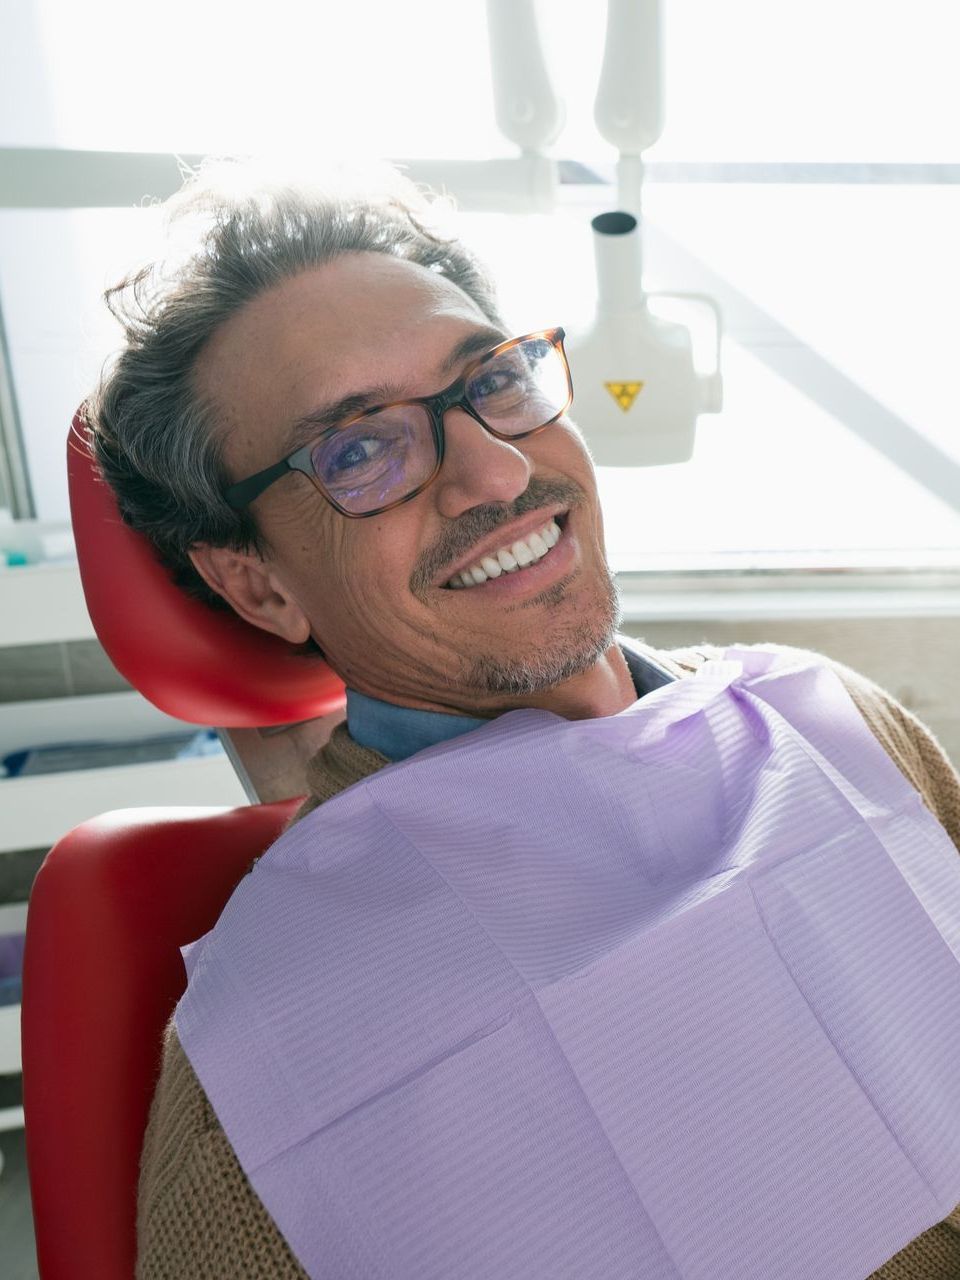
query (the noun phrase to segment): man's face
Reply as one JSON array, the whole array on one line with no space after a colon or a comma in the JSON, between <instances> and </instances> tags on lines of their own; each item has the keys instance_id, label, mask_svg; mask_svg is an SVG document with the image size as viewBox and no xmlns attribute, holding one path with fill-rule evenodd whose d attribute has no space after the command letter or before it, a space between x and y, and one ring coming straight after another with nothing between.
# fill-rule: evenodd
<instances>
[{"instance_id":1,"label":"man's face","mask_svg":"<svg viewBox=\"0 0 960 1280\"><path fill-rule=\"evenodd\" d=\"M405 705L490 714L515 706L591 667L612 642L617 619L616 595L607 565L593 467L577 428L566 418L514 444L495 439L460 408L445 414L446 451L440 473L420 495L380 515L352 520L335 511L305 476L294 472L275 483L254 503L253 512L267 545L264 564L299 609L332 666L352 688ZM452 350L468 336L486 332L488 348L504 338L464 292L436 273L402 260L373 253L348 255L294 277L251 301L216 333L197 363L196 387L216 408L230 480L241 480L290 452L287 436L294 422L316 409L372 388L395 387L394 400L439 392L459 375L467 360L445 371ZM556 519L561 537L536 563L473 586L449 587L452 575L541 530Z\"/></svg>"}]
</instances>

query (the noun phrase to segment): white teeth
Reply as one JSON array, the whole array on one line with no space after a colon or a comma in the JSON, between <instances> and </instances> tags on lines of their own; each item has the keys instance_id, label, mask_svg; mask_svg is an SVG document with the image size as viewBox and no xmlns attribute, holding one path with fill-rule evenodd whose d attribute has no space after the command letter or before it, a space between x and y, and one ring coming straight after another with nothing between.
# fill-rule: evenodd
<instances>
[{"instance_id":1,"label":"white teeth","mask_svg":"<svg viewBox=\"0 0 960 1280\"><path fill-rule=\"evenodd\" d=\"M508 548L503 548L490 555L483 556L478 563L454 575L446 585L454 588L475 586L506 573L513 573L543 558L561 537L561 531L555 520L551 520L546 526L524 539L519 539Z\"/></svg>"}]
</instances>

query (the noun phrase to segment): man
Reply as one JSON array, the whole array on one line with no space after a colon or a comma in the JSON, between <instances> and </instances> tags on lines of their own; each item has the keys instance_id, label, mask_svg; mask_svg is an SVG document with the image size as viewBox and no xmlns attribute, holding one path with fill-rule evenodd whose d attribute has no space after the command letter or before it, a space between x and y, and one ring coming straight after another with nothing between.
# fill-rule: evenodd
<instances>
[{"instance_id":1,"label":"man","mask_svg":"<svg viewBox=\"0 0 960 1280\"><path fill-rule=\"evenodd\" d=\"M348 718L311 764L311 793L298 818L354 784L447 739L474 740L474 731L519 708L538 709L572 723L610 718L723 651L661 653L617 637L618 612L590 455L568 414L570 394L559 329L516 337L498 315L492 285L464 246L428 227L433 211L409 184L381 178L381 189L326 191L244 183L241 169L228 187L204 176L174 202L174 211L206 216L204 236L177 269L140 273L131 304L122 288L112 292L112 306L126 322L127 344L89 412L96 455L128 521L151 537L185 589L306 650L319 649L348 686ZM144 1148L138 1218L140 1277L300 1276L308 1274L255 1191L214 1108L172 1021ZM832 664L873 735L956 845L960 846L960 781L931 733L883 690L840 664ZM886 1279L960 1275L960 1211L922 1232L875 1274ZM596 1261L596 1277L625 1274Z\"/></svg>"}]
</instances>

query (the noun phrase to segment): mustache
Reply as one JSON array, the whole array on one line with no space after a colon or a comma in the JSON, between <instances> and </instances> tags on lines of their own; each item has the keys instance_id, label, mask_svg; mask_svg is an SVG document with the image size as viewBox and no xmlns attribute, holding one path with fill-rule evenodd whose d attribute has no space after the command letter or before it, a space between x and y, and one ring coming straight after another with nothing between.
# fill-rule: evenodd
<instances>
[{"instance_id":1,"label":"mustache","mask_svg":"<svg viewBox=\"0 0 960 1280\"><path fill-rule=\"evenodd\" d=\"M586 495L579 485L568 479L534 478L523 493L510 503L483 504L472 508L442 532L441 536L417 558L410 580L410 590L415 595L422 597L442 569L466 553L479 540L503 525L543 506L558 503L569 509L582 505Z\"/></svg>"}]
</instances>

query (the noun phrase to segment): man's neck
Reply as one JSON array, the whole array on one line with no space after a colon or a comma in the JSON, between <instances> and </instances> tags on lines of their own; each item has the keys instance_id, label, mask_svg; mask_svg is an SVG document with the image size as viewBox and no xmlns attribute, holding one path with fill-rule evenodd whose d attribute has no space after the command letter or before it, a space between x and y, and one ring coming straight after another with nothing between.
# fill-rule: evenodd
<instances>
[{"instance_id":1,"label":"man's neck","mask_svg":"<svg viewBox=\"0 0 960 1280\"><path fill-rule=\"evenodd\" d=\"M358 679L349 686L367 697L412 710L489 720L511 711L528 708L543 709L567 719L601 718L619 713L634 702L637 696L630 670L618 643L618 637L614 637L609 646L587 670L553 685L539 693L477 695L468 691L459 698L444 701L433 692L426 696L406 690L402 694L384 692Z\"/></svg>"},{"instance_id":2,"label":"man's neck","mask_svg":"<svg viewBox=\"0 0 960 1280\"><path fill-rule=\"evenodd\" d=\"M420 750L483 725L492 717L471 717L464 713L402 706L347 688L347 721L350 734L361 745L374 749L391 760L402 759ZM675 672L663 666L653 651L625 636L617 636L617 648L624 660L630 682L626 706L678 677Z\"/></svg>"}]
</instances>

